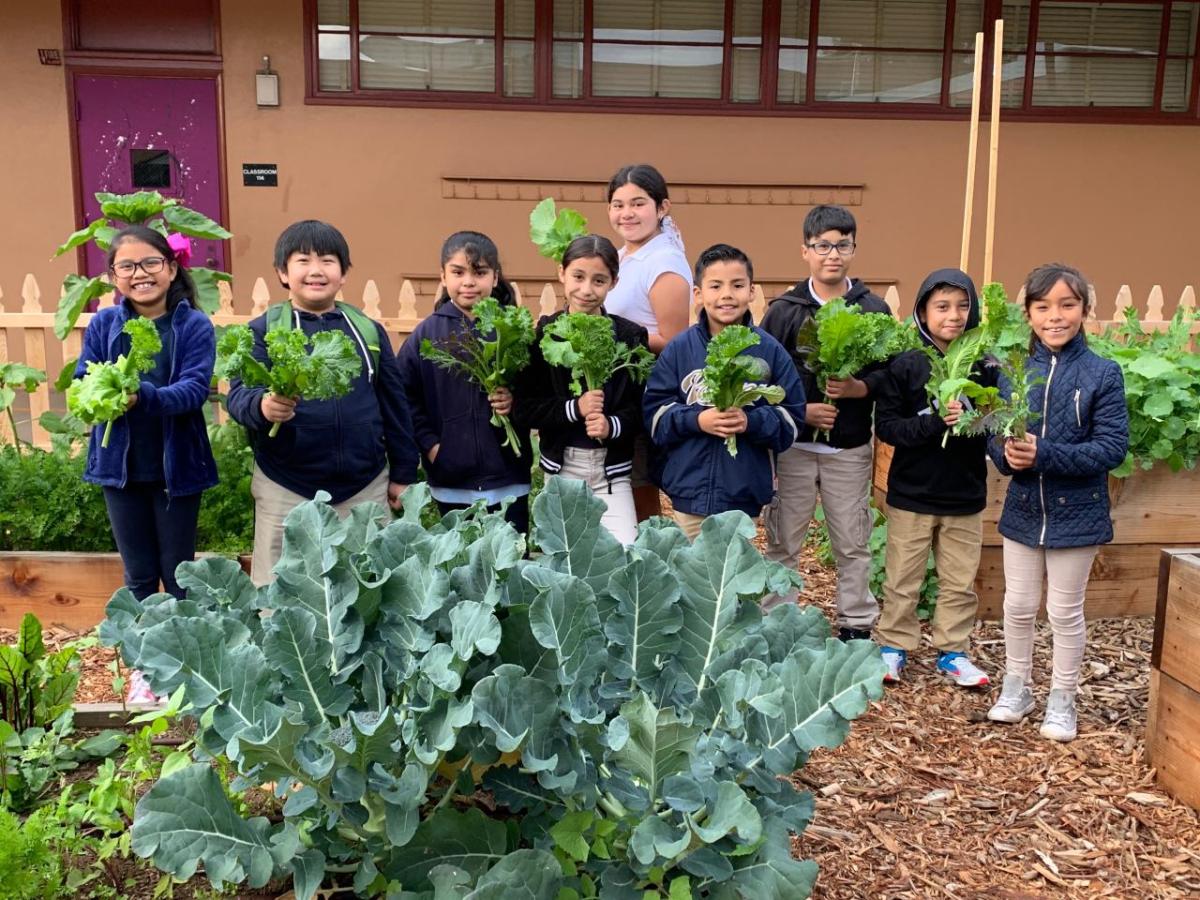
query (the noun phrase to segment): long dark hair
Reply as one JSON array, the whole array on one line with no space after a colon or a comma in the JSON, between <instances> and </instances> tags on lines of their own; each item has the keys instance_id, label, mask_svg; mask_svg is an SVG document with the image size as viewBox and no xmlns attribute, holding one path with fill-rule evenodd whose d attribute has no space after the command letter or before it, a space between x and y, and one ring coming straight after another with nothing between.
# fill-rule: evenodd
<instances>
[{"instance_id":1,"label":"long dark hair","mask_svg":"<svg viewBox=\"0 0 1200 900\"><path fill-rule=\"evenodd\" d=\"M186 268L177 261L175 252L163 235L153 229L140 225L131 225L119 231L112 241L107 255L106 266L111 273L117 249L124 243L138 241L152 246L168 263L177 262L176 273L168 288L166 296L166 310L168 314L172 313L180 301L186 299L196 308L195 303L196 287Z\"/></svg>"},{"instance_id":2,"label":"long dark hair","mask_svg":"<svg viewBox=\"0 0 1200 900\"><path fill-rule=\"evenodd\" d=\"M581 259L599 258L604 264L615 282L618 277L620 264L618 252L612 242L606 237L594 234L586 234L575 239L567 246L562 258L561 265L564 270L574 261Z\"/></svg>"},{"instance_id":3,"label":"long dark hair","mask_svg":"<svg viewBox=\"0 0 1200 900\"><path fill-rule=\"evenodd\" d=\"M492 239L482 233L473 231L459 231L450 235L443 244L440 256L440 269L444 269L450 258L461 251L465 254L469 265L476 266L481 262L494 270L496 274L496 285L490 294L503 306L516 306L516 297L513 288L503 276L500 264L498 248ZM435 310L450 300L447 290L443 284L435 302Z\"/></svg>"},{"instance_id":4,"label":"long dark hair","mask_svg":"<svg viewBox=\"0 0 1200 900\"><path fill-rule=\"evenodd\" d=\"M1044 299L1059 281L1064 282L1074 295L1083 304L1085 320L1090 311L1091 303L1089 284L1086 278L1078 269L1062 263L1048 263L1036 268L1028 275L1024 285L1024 307L1028 318L1029 309L1033 302ZM1036 335L1031 332L1029 350L1031 355L1039 342ZM1080 332L1086 345L1088 339L1081 326Z\"/></svg>"},{"instance_id":5,"label":"long dark hair","mask_svg":"<svg viewBox=\"0 0 1200 900\"><path fill-rule=\"evenodd\" d=\"M665 200L669 199L668 186L662 175L653 165L643 163L624 166L613 175L607 187L607 200L611 201L616 190L625 185L632 183L646 192L655 203L656 208L660 208Z\"/></svg>"}]
</instances>

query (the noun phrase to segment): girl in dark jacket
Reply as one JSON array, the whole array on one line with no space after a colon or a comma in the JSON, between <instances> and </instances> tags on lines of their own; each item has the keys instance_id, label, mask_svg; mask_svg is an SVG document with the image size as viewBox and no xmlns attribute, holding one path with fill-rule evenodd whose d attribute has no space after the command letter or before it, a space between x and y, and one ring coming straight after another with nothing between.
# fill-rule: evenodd
<instances>
[{"instance_id":1,"label":"girl in dark jacket","mask_svg":"<svg viewBox=\"0 0 1200 900\"><path fill-rule=\"evenodd\" d=\"M498 250L493 240L478 232L465 231L452 234L444 243L441 254L441 291L433 312L420 323L405 342L397 356L404 380L414 431L433 498L443 513L484 500L489 508L497 507L506 499L512 499L505 516L522 534L528 530L531 463L528 430L516 427L523 452L519 455L503 445L504 433L490 423L492 414L509 415L513 409L513 394L503 387L486 397L475 384L456 374L439 368L419 355L421 341L428 338L436 344L475 327L475 304L491 295L503 305L515 304L515 295L501 272Z\"/></svg>"},{"instance_id":2,"label":"girl in dark jacket","mask_svg":"<svg viewBox=\"0 0 1200 900\"><path fill-rule=\"evenodd\" d=\"M83 479L102 485L113 533L124 564L126 586L141 600L160 589L183 596L174 574L179 563L194 558L196 529L202 491L218 482L202 409L208 400L215 355L214 329L207 316L190 305L195 288L174 247L158 232L136 225L120 231L111 244L107 262L120 302L96 312L86 330L74 377L83 377L89 362L111 362L130 349L130 337L121 331L128 320L140 316L153 320L163 344L152 370L143 373L138 391L128 396L128 412L114 422L108 446L101 447L101 429L92 429Z\"/></svg>"},{"instance_id":3,"label":"girl in dark jacket","mask_svg":"<svg viewBox=\"0 0 1200 900\"><path fill-rule=\"evenodd\" d=\"M616 373L600 388L577 397L571 387L570 369L548 364L539 349L545 330L564 313L560 312L539 321L531 362L521 378L514 410L514 422L539 431L541 466L547 473L585 481L607 507L601 523L623 544L632 544L637 535L637 518L631 479L634 439L641 431L642 389L624 368ZM608 317L616 340L632 347L648 347L647 329L623 317L608 314L602 306L609 291L617 282L620 261L615 247L607 238L587 234L570 243L564 254L558 273L566 298L565 312Z\"/></svg>"},{"instance_id":4,"label":"girl in dark jacket","mask_svg":"<svg viewBox=\"0 0 1200 900\"><path fill-rule=\"evenodd\" d=\"M1047 583L1046 605L1053 634L1053 679L1040 734L1049 739L1067 742L1077 736L1075 696L1085 643L1084 600L1090 569L1099 545L1113 539L1106 476L1125 459L1128 443L1128 418L1121 372L1117 364L1090 351L1081 328L1088 312L1088 283L1076 269L1054 263L1033 270L1025 284L1025 308L1032 329L1029 402L1036 423L1024 439L992 440L988 452L1002 473L1012 475L999 526L1004 541L1006 673L1001 695L987 715L996 722L1019 722L1035 707L1030 687L1034 624L1041 600L1043 578Z\"/></svg>"}]
</instances>

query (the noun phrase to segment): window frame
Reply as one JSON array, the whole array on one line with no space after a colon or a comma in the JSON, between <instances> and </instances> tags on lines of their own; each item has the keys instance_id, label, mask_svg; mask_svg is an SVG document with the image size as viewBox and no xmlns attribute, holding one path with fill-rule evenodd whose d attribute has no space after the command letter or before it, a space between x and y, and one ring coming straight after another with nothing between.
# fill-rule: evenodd
<instances>
[{"instance_id":1,"label":"window frame","mask_svg":"<svg viewBox=\"0 0 1200 900\"><path fill-rule=\"evenodd\" d=\"M533 96L504 96L504 0L495 0L495 91L486 92L374 89L359 88L358 39L358 0L349 0L350 91L322 90L319 85L317 0L304 0L305 104L486 109L684 115L708 114L762 116L889 119L962 119L969 116L969 105L951 105L951 82L956 58L972 59L974 50L954 47L955 19L959 0L947 0L942 47L938 49L907 47L853 47L864 52L942 53L941 88L938 102L823 101L815 99L818 53L830 47L819 40L820 3L837 0L809 0L809 32L803 47L780 45L782 0L763 0L759 47L759 101L732 101L733 31L734 0L725 0L722 43L664 42L686 46L722 47L721 99L591 96L593 29L592 5L603 0L583 0L582 39L558 39L560 43L580 44L583 53L580 97L553 96L553 0L534 0L533 63ZM1008 121L1120 124L1200 124L1200 26L1187 56L1167 54L1172 7L1199 4L1191 0L1120 0L1125 4L1155 6L1162 9L1153 108L1033 105L1033 74L1038 59L1062 56L1094 58L1137 57L1133 54L1084 51L1037 52L1037 31L1040 9L1044 2L1087 4L1093 0L1029 0L1028 33L1023 47L1004 50L1007 55L1024 56L1025 73L1020 106L1002 106L1002 116ZM779 54L784 48L806 51L805 100L798 104L778 100ZM1167 60L1191 61L1192 75L1184 111L1161 110ZM983 113L990 112L991 60L995 21L1001 13L1003 0L984 0L982 28L985 36L985 68L982 86ZM601 42L642 46L662 42L634 41ZM512 39L529 44L529 37Z\"/></svg>"}]
</instances>

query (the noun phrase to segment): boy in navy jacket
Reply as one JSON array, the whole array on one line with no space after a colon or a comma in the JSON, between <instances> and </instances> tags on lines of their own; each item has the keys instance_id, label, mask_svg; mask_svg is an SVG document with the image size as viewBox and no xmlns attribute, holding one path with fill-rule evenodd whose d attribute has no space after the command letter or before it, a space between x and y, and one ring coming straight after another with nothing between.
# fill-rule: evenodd
<instances>
[{"instance_id":1,"label":"boy in navy jacket","mask_svg":"<svg viewBox=\"0 0 1200 900\"><path fill-rule=\"evenodd\" d=\"M329 492L334 509L344 515L356 505L371 500L398 508L402 491L416 479L417 454L401 376L385 329L356 308L335 301L350 266L348 244L336 227L310 219L290 225L277 240L274 264L281 282L289 291L290 301L274 306L248 324L255 336L254 357L267 364L265 336L268 327L294 327L309 335L336 329L346 334L362 356L363 366L348 395L323 401L278 397L261 388L249 388L236 379L231 382L227 404L231 416L247 429L254 450L255 468L250 489L255 500L255 542L251 574L256 584L266 584L282 550L283 521L293 508L323 490ZM283 424L274 438L267 435L274 422Z\"/></svg>"},{"instance_id":2,"label":"boy in navy jacket","mask_svg":"<svg viewBox=\"0 0 1200 900\"><path fill-rule=\"evenodd\" d=\"M752 297L753 268L745 252L720 243L704 251L696 262L694 296L703 306L698 323L671 340L654 366L644 396L645 423L652 440L666 458L658 475L658 485L671 497L675 519L690 539L694 539L706 517L735 508L755 517L774 494L773 454L786 450L798 439L805 408L804 392L795 368L783 347L766 333L752 325L748 309ZM767 361L771 374L762 381L785 388L785 401L773 406L760 399L750 408L719 411L704 396L702 377L709 342L727 326L736 324L749 325L761 341L744 352ZM736 435L738 456L729 453L724 439Z\"/></svg>"}]
</instances>

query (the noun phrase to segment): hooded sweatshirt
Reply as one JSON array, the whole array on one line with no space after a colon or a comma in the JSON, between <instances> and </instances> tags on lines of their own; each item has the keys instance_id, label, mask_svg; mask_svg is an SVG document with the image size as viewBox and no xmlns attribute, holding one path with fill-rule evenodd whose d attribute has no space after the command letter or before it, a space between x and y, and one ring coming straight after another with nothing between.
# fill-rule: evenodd
<instances>
[{"instance_id":1,"label":"hooded sweatshirt","mask_svg":"<svg viewBox=\"0 0 1200 900\"><path fill-rule=\"evenodd\" d=\"M894 446L895 451L888 477L887 505L912 512L931 515L970 515L982 511L987 504L986 435L950 437L944 449L941 443L947 427L925 390L932 370L927 355L918 349L897 355L887 367L888 378L877 396L875 426L879 439ZM971 302L964 331L976 327L980 321L979 301L973 281L958 269L941 269L930 274L921 286L912 317L923 343L940 353L921 317L932 292L941 285L963 288ZM997 384L997 369L978 365L969 376L978 384L991 387Z\"/></svg>"},{"instance_id":2,"label":"hooded sweatshirt","mask_svg":"<svg viewBox=\"0 0 1200 900\"><path fill-rule=\"evenodd\" d=\"M797 353L796 340L799 330L823 305L809 290L809 280L805 279L772 301L759 326L782 344L793 360L809 402L821 402L822 394L817 384L817 378L806 366L803 358ZM840 449L856 448L870 442L872 434L872 415L878 391L887 378L885 364L873 364L855 375L867 385L868 396L864 398L843 399L836 401L838 414L828 440L829 446ZM862 281L855 279L843 298L848 305L857 305L865 312L892 314L884 300L872 293ZM811 443L817 440L817 429L800 422L802 430L797 443Z\"/></svg>"}]
</instances>

